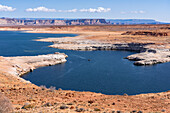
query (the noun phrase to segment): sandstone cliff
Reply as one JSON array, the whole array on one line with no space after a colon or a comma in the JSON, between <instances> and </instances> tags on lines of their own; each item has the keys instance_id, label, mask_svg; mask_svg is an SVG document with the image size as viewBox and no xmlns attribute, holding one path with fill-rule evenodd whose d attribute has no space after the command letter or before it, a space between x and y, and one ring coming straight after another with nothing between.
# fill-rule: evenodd
<instances>
[{"instance_id":1,"label":"sandstone cliff","mask_svg":"<svg viewBox=\"0 0 170 113\"><path fill-rule=\"evenodd\" d=\"M104 25L108 23L104 20L106 19L81 19L65 20L49 19L43 20L45 19L19 19L5 18L1 18L0 21L0 26L13 25Z\"/></svg>"}]
</instances>

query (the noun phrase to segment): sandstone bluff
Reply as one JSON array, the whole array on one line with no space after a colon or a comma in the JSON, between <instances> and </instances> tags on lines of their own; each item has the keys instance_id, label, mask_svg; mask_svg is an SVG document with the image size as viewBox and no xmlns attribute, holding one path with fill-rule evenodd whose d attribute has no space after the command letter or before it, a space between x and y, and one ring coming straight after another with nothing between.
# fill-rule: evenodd
<instances>
[{"instance_id":1,"label":"sandstone bluff","mask_svg":"<svg viewBox=\"0 0 170 113\"><path fill-rule=\"evenodd\" d=\"M12 25L102 25L109 24L104 20L106 19L79 19L65 20L49 19L41 20L43 19L19 19L5 18L1 18L0 20L0 24L1 26Z\"/></svg>"}]
</instances>

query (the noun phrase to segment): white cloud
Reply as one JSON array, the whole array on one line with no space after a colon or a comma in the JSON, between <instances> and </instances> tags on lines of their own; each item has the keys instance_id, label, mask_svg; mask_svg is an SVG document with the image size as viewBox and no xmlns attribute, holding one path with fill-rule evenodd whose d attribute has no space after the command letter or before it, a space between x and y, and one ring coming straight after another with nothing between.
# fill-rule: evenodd
<instances>
[{"instance_id":1,"label":"white cloud","mask_svg":"<svg viewBox=\"0 0 170 113\"><path fill-rule=\"evenodd\" d=\"M56 10L54 9L49 9L45 7L38 7L36 8L29 8L25 10L28 12L56 12Z\"/></svg>"},{"instance_id":2,"label":"white cloud","mask_svg":"<svg viewBox=\"0 0 170 113\"><path fill-rule=\"evenodd\" d=\"M83 12L87 12L96 13L107 12L111 11L111 8L107 8L99 7L96 9L91 8L87 9L81 9L78 11Z\"/></svg>"},{"instance_id":3,"label":"white cloud","mask_svg":"<svg viewBox=\"0 0 170 113\"><path fill-rule=\"evenodd\" d=\"M139 11L135 11L125 12L121 12L121 14L142 14L146 12L141 10Z\"/></svg>"},{"instance_id":4,"label":"white cloud","mask_svg":"<svg viewBox=\"0 0 170 113\"><path fill-rule=\"evenodd\" d=\"M8 6L2 5L0 3L0 11L15 11L16 9L17 8L13 8Z\"/></svg>"},{"instance_id":5,"label":"white cloud","mask_svg":"<svg viewBox=\"0 0 170 113\"><path fill-rule=\"evenodd\" d=\"M144 11L141 10L141 11L138 12L141 13L141 14L146 12Z\"/></svg>"},{"instance_id":6,"label":"white cloud","mask_svg":"<svg viewBox=\"0 0 170 113\"><path fill-rule=\"evenodd\" d=\"M66 10L62 10L50 9L47 8L42 6L43 7L31 8L26 9L27 12L77 12L77 9Z\"/></svg>"},{"instance_id":7,"label":"white cloud","mask_svg":"<svg viewBox=\"0 0 170 113\"><path fill-rule=\"evenodd\" d=\"M67 12L77 12L77 9L70 9L72 10L67 10Z\"/></svg>"},{"instance_id":8,"label":"white cloud","mask_svg":"<svg viewBox=\"0 0 170 113\"><path fill-rule=\"evenodd\" d=\"M82 12L86 12L95 13L108 12L112 9L108 8L99 7L96 9L91 8L87 9L79 9L81 10L76 9L64 10L48 9L48 8L41 6L43 7L31 8L26 9L27 12L70 12L68 13L79 12L77 11Z\"/></svg>"},{"instance_id":9,"label":"white cloud","mask_svg":"<svg viewBox=\"0 0 170 113\"><path fill-rule=\"evenodd\" d=\"M137 13L139 12L137 11L132 11L130 13L138 14Z\"/></svg>"},{"instance_id":10,"label":"white cloud","mask_svg":"<svg viewBox=\"0 0 170 113\"><path fill-rule=\"evenodd\" d=\"M77 9L72 9L70 10L58 10L55 12L77 12Z\"/></svg>"}]
</instances>

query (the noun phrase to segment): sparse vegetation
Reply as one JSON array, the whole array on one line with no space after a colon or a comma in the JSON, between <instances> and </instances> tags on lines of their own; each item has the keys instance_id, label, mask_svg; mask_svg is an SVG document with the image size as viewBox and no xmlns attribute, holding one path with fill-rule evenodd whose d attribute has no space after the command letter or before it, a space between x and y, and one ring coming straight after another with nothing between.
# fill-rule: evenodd
<instances>
[{"instance_id":1,"label":"sparse vegetation","mask_svg":"<svg viewBox=\"0 0 170 113\"><path fill-rule=\"evenodd\" d=\"M52 93L55 89L56 91L56 87L53 86L49 86L51 87L49 88Z\"/></svg>"},{"instance_id":2,"label":"sparse vegetation","mask_svg":"<svg viewBox=\"0 0 170 113\"><path fill-rule=\"evenodd\" d=\"M59 87L58 91L62 91L61 87L60 89Z\"/></svg>"},{"instance_id":3,"label":"sparse vegetation","mask_svg":"<svg viewBox=\"0 0 170 113\"><path fill-rule=\"evenodd\" d=\"M102 111L100 109L96 108L94 108L94 111Z\"/></svg>"},{"instance_id":4,"label":"sparse vegetation","mask_svg":"<svg viewBox=\"0 0 170 113\"><path fill-rule=\"evenodd\" d=\"M34 105L33 104L25 103L25 105L21 108L24 109L34 108Z\"/></svg>"},{"instance_id":5,"label":"sparse vegetation","mask_svg":"<svg viewBox=\"0 0 170 113\"><path fill-rule=\"evenodd\" d=\"M47 89L45 85L42 85L39 87L43 90Z\"/></svg>"}]
</instances>

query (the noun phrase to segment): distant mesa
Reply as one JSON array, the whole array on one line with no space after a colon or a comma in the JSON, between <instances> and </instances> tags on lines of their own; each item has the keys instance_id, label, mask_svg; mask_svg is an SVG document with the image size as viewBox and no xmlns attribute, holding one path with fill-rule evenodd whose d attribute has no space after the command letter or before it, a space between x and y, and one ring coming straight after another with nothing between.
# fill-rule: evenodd
<instances>
[{"instance_id":1,"label":"distant mesa","mask_svg":"<svg viewBox=\"0 0 170 113\"><path fill-rule=\"evenodd\" d=\"M109 24L118 25L129 25L144 24L170 24L168 23L161 22L151 19L106 19L106 20Z\"/></svg>"},{"instance_id":2,"label":"distant mesa","mask_svg":"<svg viewBox=\"0 0 170 113\"><path fill-rule=\"evenodd\" d=\"M17 19L13 18L0 18L0 24L1 26L5 25L3 26L8 25L104 25L108 24L105 19L72 19L70 20L71 19L64 20L66 19L24 19L26 18L22 19L16 18Z\"/></svg>"},{"instance_id":3,"label":"distant mesa","mask_svg":"<svg viewBox=\"0 0 170 113\"><path fill-rule=\"evenodd\" d=\"M4 26L19 25L125 25L142 24L169 24L167 23L160 22L150 19L72 19L56 18L53 19L49 18L7 18L4 17L0 18L0 26Z\"/></svg>"}]
</instances>

